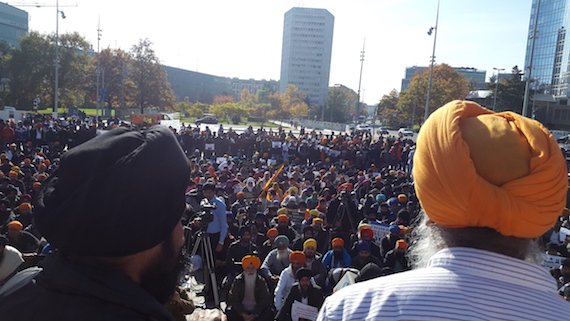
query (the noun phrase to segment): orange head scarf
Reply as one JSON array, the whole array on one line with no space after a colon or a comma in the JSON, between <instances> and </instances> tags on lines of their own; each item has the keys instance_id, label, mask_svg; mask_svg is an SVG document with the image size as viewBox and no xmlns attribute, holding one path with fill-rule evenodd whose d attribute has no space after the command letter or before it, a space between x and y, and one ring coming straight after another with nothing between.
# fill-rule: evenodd
<instances>
[{"instance_id":1,"label":"orange head scarf","mask_svg":"<svg viewBox=\"0 0 570 321\"><path fill-rule=\"evenodd\" d=\"M245 270L251 263L257 269L260 267L261 263L259 258L255 256L251 255L247 255L242 258L242 268Z\"/></svg>"},{"instance_id":2,"label":"orange head scarf","mask_svg":"<svg viewBox=\"0 0 570 321\"><path fill-rule=\"evenodd\" d=\"M418 136L413 169L416 191L421 204L429 218L437 224L451 228L474 227L490 227L504 235L525 238L534 238L541 235L554 225L566 202L567 182L566 165L559 147L548 130L539 123L511 112L495 113L484 108L475 103L466 101L453 101L438 109L427 119Z\"/></svg>"},{"instance_id":3,"label":"orange head scarf","mask_svg":"<svg viewBox=\"0 0 570 321\"><path fill-rule=\"evenodd\" d=\"M296 260L297 261L302 264L306 263L305 262L305 254L301 251L295 251L290 253L289 258L291 262Z\"/></svg>"}]
</instances>

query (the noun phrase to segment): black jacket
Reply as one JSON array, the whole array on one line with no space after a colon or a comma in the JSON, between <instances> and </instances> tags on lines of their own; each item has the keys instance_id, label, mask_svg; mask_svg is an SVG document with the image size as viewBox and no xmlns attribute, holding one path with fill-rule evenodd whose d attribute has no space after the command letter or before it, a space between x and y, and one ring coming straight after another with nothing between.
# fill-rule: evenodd
<instances>
[{"instance_id":1,"label":"black jacket","mask_svg":"<svg viewBox=\"0 0 570 321\"><path fill-rule=\"evenodd\" d=\"M284 303L276 318L279 321L287 321L291 320L291 309L294 302L297 301L302 302L302 297L299 283L294 283L289 293L286 298ZM324 296L322 290L319 286L312 285L312 289L310 291L308 295L308 305L320 309L324 301Z\"/></svg>"},{"instance_id":2,"label":"black jacket","mask_svg":"<svg viewBox=\"0 0 570 321\"><path fill-rule=\"evenodd\" d=\"M115 272L104 271L67 260L55 253L47 257L43 263L43 270L34 276L25 278L16 286L10 281L18 279L18 274L4 286L0 290L0 318L6 321L29 320L151 320L174 320L168 311L138 284L125 275Z\"/></svg>"}]
</instances>

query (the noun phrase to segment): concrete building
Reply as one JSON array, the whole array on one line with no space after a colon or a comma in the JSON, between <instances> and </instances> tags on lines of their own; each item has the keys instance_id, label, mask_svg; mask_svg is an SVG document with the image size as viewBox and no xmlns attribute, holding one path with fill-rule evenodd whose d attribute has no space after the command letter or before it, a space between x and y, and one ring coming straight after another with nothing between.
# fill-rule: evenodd
<instances>
[{"instance_id":1,"label":"concrete building","mask_svg":"<svg viewBox=\"0 0 570 321\"><path fill-rule=\"evenodd\" d=\"M284 20L281 69L279 91L285 92L289 84L294 84L307 95L309 106L320 108L325 106L328 92L334 22L334 16L325 9L294 7L285 13Z\"/></svg>"},{"instance_id":2,"label":"concrete building","mask_svg":"<svg viewBox=\"0 0 570 321\"><path fill-rule=\"evenodd\" d=\"M170 83L176 97L176 101L182 101L187 97L189 101L211 104L216 96L225 95L233 96L235 102L239 102L242 90L246 88L254 95L261 89L268 89L276 93L278 89L278 82L275 80L266 80L242 79L216 76L163 65L167 73L167 79Z\"/></svg>"},{"instance_id":3,"label":"concrete building","mask_svg":"<svg viewBox=\"0 0 570 321\"><path fill-rule=\"evenodd\" d=\"M272 80L263 80L245 79L232 78L230 81L230 85L232 89L233 93L234 101L241 101L241 94L244 89L248 89L250 93L255 95L258 90L264 89L268 89L273 92L277 92L279 85L278 81Z\"/></svg>"},{"instance_id":4,"label":"concrete building","mask_svg":"<svg viewBox=\"0 0 570 321\"><path fill-rule=\"evenodd\" d=\"M524 73L528 73L527 67L532 66L531 79L533 80L530 87L529 116L534 114L537 119L551 129L559 128L570 129L570 107L569 103L570 89L570 33L566 29L570 24L570 0L533 0L530 14ZM534 51L531 56L532 40L533 33L536 20L536 34L534 46Z\"/></svg>"},{"instance_id":5,"label":"concrete building","mask_svg":"<svg viewBox=\"0 0 570 321\"><path fill-rule=\"evenodd\" d=\"M9 45L14 46L18 46L18 39L23 36L28 32L28 14L27 12L9 5L5 3L0 2L0 41L6 41Z\"/></svg>"},{"instance_id":6,"label":"concrete building","mask_svg":"<svg viewBox=\"0 0 570 321\"><path fill-rule=\"evenodd\" d=\"M452 68L461 74L463 74L475 90L482 90L486 89L486 70L479 70L475 68L467 67L454 67ZM415 74L424 70L429 69L429 67L417 66L411 67L406 67L405 77L406 78L402 79L401 91L408 89L408 85Z\"/></svg>"}]
</instances>

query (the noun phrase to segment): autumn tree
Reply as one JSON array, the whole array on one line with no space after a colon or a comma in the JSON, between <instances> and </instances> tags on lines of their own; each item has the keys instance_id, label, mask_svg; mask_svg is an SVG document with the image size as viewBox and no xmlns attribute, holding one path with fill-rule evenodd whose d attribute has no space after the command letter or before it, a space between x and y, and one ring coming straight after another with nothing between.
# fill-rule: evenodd
<instances>
[{"instance_id":1,"label":"autumn tree","mask_svg":"<svg viewBox=\"0 0 570 321\"><path fill-rule=\"evenodd\" d=\"M214 98L213 103L214 105L218 105L230 103L233 103L234 101L233 97L228 95L219 95L215 97Z\"/></svg>"},{"instance_id":2,"label":"autumn tree","mask_svg":"<svg viewBox=\"0 0 570 321\"><path fill-rule=\"evenodd\" d=\"M386 124L391 127L395 127L404 121L403 114L398 109L399 93L395 88L388 94L383 95L377 107L377 116L381 117Z\"/></svg>"},{"instance_id":3,"label":"autumn tree","mask_svg":"<svg viewBox=\"0 0 570 321\"><path fill-rule=\"evenodd\" d=\"M465 99L469 92L469 84L465 77L447 64L443 64L434 66L433 71L429 110L430 113L450 101L458 99ZM409 84L409 88L399 94L398 109L409 122L413 119L417 122L423 121L427 96L429 73L429 69L425 69L417 73L412 79Z\"/></svg>"},{"instance_id":4,"label":"autumn tree","mask_svg":"<svg viewBox=\"0 0 570 321\"><path fill-rule=\"evenodd\" d=\"M138 44L133 46L131 50L132 61L128 73L129 79L133 82L134 86L133 90L130 94L135 105L141 109L141 113L144 113L144 108L153 106L167 110L173 110L175 106L174 104L175 98L174 94L167 79L166 71L160 63L152 47L152 42L148 39L140 40Z\"/></svg>"},{"instance_id":5,"label":"autumn tree","mask_svg":"<svg viewBox=\"0 0 570 321\"><path fill-rule=\"evenodd\" d=\"M245 108L252 109L254 109L256 104L257 104L257 99L256 95L251 94L251 93L248 88L244 88L240 94L240 98L239 105Z\"/></svg>"}]
</instances>

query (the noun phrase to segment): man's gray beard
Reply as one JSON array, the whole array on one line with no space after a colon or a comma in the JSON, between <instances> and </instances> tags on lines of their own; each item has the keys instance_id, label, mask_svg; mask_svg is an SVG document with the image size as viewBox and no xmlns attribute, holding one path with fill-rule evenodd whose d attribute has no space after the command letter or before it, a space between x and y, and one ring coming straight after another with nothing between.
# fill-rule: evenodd
<instances>
[{"instance_id":1,"label":"man's gray beard","mask_svg":"<svg viewBox=\"0 0 570 321\"><path fill-rule=\"evenodd\" d=\"M252 274L244 273L244 279L246 287L249 286L250 286L253 288L255 286L255 282L257 277L257 272L256 272Z\"/></svg>"},{"instance_id":2,"label":"man's gray beard","mask_svg":"<svg viewBox=\"0 0 570 321\"><path fill-rule=\"evenodd\" d=\"M289 256L287 249L283 250L277 250L277 257L276 255L277 260L282 262L286 260Z\"/></svg>"},{"instance_id":3,"label":"man's gray beard","mask_svg":"<svg viewBox=\"0 0 570 321\"><path fill-rule=\"evenodd\" d=\"M416 220L418 223L413 229L410 239L410 246L407 255L409 261L413 269L416 269L426 267L431 257L441 250L448 247L442 235L442 230L438 228L437 224L425 225L429 218L422 209ZM529 242L529 246L526 254L525 261L532 263L539 264L543 261L543 256L537 241L532 242ZM485 240L481 240L481 242L485 242Z\"/></svg>"}]
</instances>

